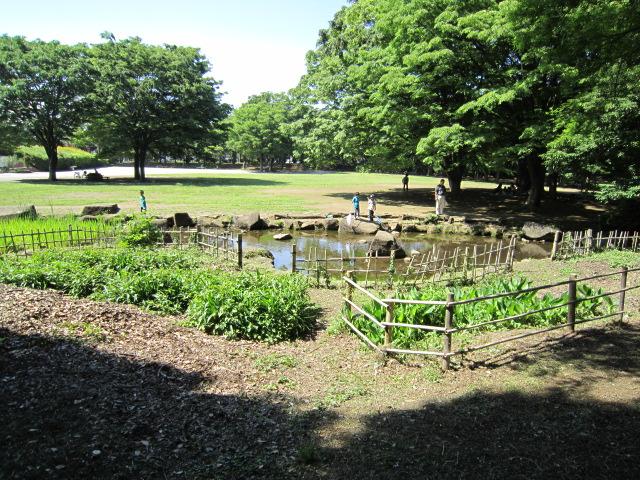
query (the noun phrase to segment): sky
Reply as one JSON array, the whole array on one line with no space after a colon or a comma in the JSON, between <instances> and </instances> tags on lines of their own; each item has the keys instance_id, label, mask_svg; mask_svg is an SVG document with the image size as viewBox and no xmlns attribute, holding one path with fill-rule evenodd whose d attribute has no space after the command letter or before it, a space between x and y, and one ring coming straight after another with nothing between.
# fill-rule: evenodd
<instances>
[{"instance_id":1,"label":"sky","mask_svg":"<svg viewBox=\"0 0 640 480\"><path fill-rule=\"evenodd\" d=\"M105 31L112 32L117 39L138 36L147 44L172 44L199 47L212 64L211 76L223 82L221 91L227 92L222 100L237 107L251 95L267 91L285 91L295 86L305 71L305 53L315 48L319 30L327 27L335 12L347 4L347 0L184 0L180 1L114 0L96 2L89 0L0 0L0 34L19 35L28 39L57 40L63 43L101 43L100 34Z\"/></svg>"}]
</instances>

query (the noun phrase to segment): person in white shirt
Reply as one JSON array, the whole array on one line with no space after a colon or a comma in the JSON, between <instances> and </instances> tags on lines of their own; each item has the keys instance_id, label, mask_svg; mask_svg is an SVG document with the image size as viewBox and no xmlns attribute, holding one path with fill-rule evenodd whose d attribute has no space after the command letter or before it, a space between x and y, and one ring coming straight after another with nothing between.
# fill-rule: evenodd
<instances>
[{"instance_id":1,"label":"person in white shirt","mask_svg":"<svg viewBox=\"0 0 640 480\"><path fill-rule=\"evenodd\" d=\"M368 196L368 215L369 221L373 221L374 215L376 208L376 201L375 196L376 195L372 194Z\"/></svg>"},{"instance_id":2,"label":"person in white shirt","mask_svg":"<svg viewBox=\"0 0 640 480\"><path fill-rule=\"evenodd\" d=\"M436 208L436 215L444 215L444 208L446 205L445 193L446 194L445 180L441 179L439 184L435 188L434 193Z\"/></svg>"}]
</instances>

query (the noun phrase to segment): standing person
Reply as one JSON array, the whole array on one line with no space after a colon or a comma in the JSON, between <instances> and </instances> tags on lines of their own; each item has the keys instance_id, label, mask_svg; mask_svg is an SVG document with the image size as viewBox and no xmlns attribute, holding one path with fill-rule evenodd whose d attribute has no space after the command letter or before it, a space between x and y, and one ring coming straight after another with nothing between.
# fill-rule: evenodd
<instances>
[{"instance_id":1,"label":"standing person","mask_svg":"<svg viewBox=\"0 0 640 480\"><path fill-rule=\"evenodd\" d=\"M408 172L405 172L405 174L403 178L402 179L403 188L403 192L407 192L408 190L409 179Z\"/></svg>"},{"instance_id":2,"label":"standing person","mask_svg":"<svg viewBox=\"0 0 640 480\"><path fill-rule=\"evenodd\" d=\"M359 192L356 192L352 200L354 215L355 219L358 219L360 214L359 203L360 201L359 196Z\"/></svg>"},{"instance_id":3,"label":"standing person","mask_svg":"<svg viewBox=\"0 0 640 480\"><path fill-rule=\"evenodd\" d=\"M368 215L369 221L373 221L374 215L374 213L376 209L376 201L375 196L376 195L372 194L368 196Z\"/></svg>"},{"instance_id":4,"label":"standing person","mask_svg":"<svg viewBox=\"0 0 640 480\"><path fill-rule=\"evenodd\" d=\"M446 205L445 193L446 194L445 180L441 179L439 184L435 188L434 193L436 208L436 214L441 216L444 212L444 208Z\"/></svg>"},{"instance_id":5,"label":"standing person","mask_svg":"<svg viewBox=\"0 0 640 480\"><path fill-rule=\"evenodd\" d=\"M140 206L140 212L142 212L146 213L147 209L147 205L145 196L143 190L140 190L139 204Z\"/></svg>"}]
</instances>

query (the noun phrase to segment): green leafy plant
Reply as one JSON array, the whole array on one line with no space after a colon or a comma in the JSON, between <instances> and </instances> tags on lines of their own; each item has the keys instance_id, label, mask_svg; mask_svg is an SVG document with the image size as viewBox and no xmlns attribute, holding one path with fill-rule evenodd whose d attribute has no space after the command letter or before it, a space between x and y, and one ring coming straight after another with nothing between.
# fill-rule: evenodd
<instances>
[{"instance_id":1,"label":"green leafy plant","mask_svg":"<svg viewBox=\"0 0 640 480\"><path fill-rule=\"evenodd\" d=\"M152 246L162 241L163 235L159 228L154 224L150 218L143 216L136 216L124 224L118 234L118 243L123 246L131 247Z\"/></svg>"}]
</instances>

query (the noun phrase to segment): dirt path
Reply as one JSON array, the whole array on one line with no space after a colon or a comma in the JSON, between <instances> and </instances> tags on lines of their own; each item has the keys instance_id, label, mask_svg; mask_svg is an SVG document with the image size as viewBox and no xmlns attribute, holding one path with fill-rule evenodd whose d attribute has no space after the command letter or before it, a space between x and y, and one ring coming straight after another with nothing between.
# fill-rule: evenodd
<instances>
[{"instance_id":1,"label":"dirt path","mask_svg":"<svg viewBox=\"0 0 640 480\"><path fill-rule=\"evenodd\" d=\"M233 342L176 325L179 319L150 315L134 307L72 299L53 291L37 291L0 285L0 418L0 478L390 478L634 478L640 474L637 433L640 429L640 324L635 314L623 329L600 326L582 329L561 341L534 339L519 344L524 352L517 355L506 349L466 360L465 367L443 375L432 363L401 364L374 356L352 335L330 336L323 327L309 339L271 346L250 342ZM321 328L338 312L340 291L312 290L312 298L324 309ZM537 267L539 272L560 271L567 265L557 263ZM638 295L629 299L637 313Z\"/></svg>"}]
</instances>

